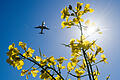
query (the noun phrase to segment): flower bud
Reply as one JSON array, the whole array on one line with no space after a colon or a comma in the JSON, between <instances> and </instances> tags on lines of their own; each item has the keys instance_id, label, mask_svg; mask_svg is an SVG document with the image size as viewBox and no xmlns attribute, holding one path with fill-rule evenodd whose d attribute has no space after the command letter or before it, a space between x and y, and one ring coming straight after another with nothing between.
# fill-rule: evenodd
<instances>
[{"instance_id":1,"label":"flower bud","mask_svg":"<svg viewBox=\"0 0 120 80\"><path fill-rule=\"evenodd\" d=\"M69 4L69 9L72 10L72 6L70 5Z\"/></svg>"},{"instance_id":2,"label":"flower bud","mask_svg":"<svg viewBox=\"0 0 120 80\"><path fill-rule=\"evenodd\" d=\"M74 13L71 13L71 16L74 16Z\"/></svg>"}]
</instances>

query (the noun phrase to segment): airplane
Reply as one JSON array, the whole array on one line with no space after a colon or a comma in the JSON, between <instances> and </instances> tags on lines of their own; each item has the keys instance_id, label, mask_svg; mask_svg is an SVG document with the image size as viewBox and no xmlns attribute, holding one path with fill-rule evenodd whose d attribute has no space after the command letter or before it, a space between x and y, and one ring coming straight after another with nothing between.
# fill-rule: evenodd
<instances>
[{"instance_id":1,"label":"airplane","mask_svg":"<svg viewBox=\"0 0 120 80\"><path fill-rule=\"evenodd\" d=\"M46 22L42 21L42 25L40 26L34 27L36 28L40 28L41 30L40 34L44 34L43 31L43 29L49 30L49 27L48 29L46 25L45 27L45 23Z\"/></svg>"}]
</instances>

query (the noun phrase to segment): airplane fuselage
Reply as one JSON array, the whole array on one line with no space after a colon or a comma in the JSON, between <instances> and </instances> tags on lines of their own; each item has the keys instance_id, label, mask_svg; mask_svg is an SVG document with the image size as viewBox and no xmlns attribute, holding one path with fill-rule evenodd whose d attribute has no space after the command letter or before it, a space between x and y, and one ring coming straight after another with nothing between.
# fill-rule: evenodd
<instances>
[{"instance_id":1,"label":"airplane fuselage","mask_svg":"<svg viewBox=\"0 0 120 80\"><path fill-rule=\"evenodd\" d=\"M46 27L48 26L44 26L45 24L45 22L42 22L42 26L34 27L36 28L40 28L41 30L40 34L43 34L43 29L45 29L49 30L50 29Z\"/></svg>"}]
</instances>

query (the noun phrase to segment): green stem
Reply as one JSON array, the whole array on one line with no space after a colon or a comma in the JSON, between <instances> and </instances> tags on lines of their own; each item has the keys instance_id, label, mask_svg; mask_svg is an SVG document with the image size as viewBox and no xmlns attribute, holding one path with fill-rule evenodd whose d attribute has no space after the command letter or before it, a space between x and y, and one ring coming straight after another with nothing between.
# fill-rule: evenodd
<instances>
[{"instance_id":1,"label":"green stem","mask_svg":"<svg viewBox=\"0 0 120 80\"><path fill-rule=\"evenodd\" d=\"M92 76L93 80L96 80L94 78L92 66L93 65L89 64L90 65L91 73L92 71Z\"/></svg>"},{"instance_id":2,"label":"green stem","mask_svg":"<svg viewBox=\"0 0 120 80\"><path fill-rule=\"evenodd\" d=\"M100 60L99 62L95 62L97 63L90 65L93 66L101 62Z\"/></svg>"},{"instance_id":3,"label":"green stem","mask_svg":"<svg viewBox=\"0 0 120 80\"><path fill-rule=\"evenodd\" d=\"M82 48L84 58L87 65L87 69L89 77L89 80L92 80L91 77L90 71L87 59L85 55L87 54L85 52ZM83 32L82 29L81 22L79 21L80 28L81 34L81 44L83 42L82 39Z\"/></svg>"},{"instance_id":4,"label":"green stem","mask_svg":"<svg viewBox=\"0 0 120 80\"><path fill-rule=\"evenodd\" d=\"M53 69L55 69L55 66L53 64ZM53 70L53 74L51 75L54 75L55 74Z\"/></svg>"},{"instance_id":5,"label":"green stem","mask_svg":"<svg viewBox=\"0 0 120 80\"><path fill-rule=\"evenodd\" d=\"M82 78L80 77L88 76L88 74L83 75L81 76L77 76L69 72L67 73L77 78Z\"/></svg>"},{"instance_id":6,"label":"green stem","mask_svg":"<svg viewBox=\"0 0 120 80\"><path fill-rule=\"evenodd\" d=\"M84 50L82 49L85 60L87 67L88 74L89 76L89 80L93 80L91 78L91 76L89 67L86 56L84 55L86 54Z\"/></svg>"},{"instance_id":7,"label":"green stem","mask_svg":"<svg viewBox=\"0 0 120 80\"><path fill-rule=\"evenodd\" d=\"M58 71L60 75L61 73L60 68L58 63Z\"/></svg>"},{"instance_id":8,"label":"green stem","mask_svg":"<svg viewBox=\"0 0 120 80\"><path fill-rule=\"evenodd\" d=\"M54 68L50 67L47 66L47 68L51 69L57 73L61 78L63 80L65 79L61 76L62 75L58 73Z\"/></svg>"},{"instance_id":9,"label":"green stem","mask_svg":"<svg viewBox=\"0 0 120 80\"><path fill-rule=\"evenodd\" d=\"M92 66L90 62L88 60L88 62L90 66L91 71L93 80L96 80L94 78ZM87 55L86 56L87 58Z\"/></svg>"},{"instance_id":10,"label":"green stem","mask_svg":"<svg viewBox=\"0 0 120 80\"><path fill-rule=\"evenodd\" d=\"M64 79L67 80L69 73L68 71L66 78Z\"/></svg>"},{"instance_id":11,"label":"green stem","mask_svg":"<svg viewBox=\"0 0 120 80\"><path fill-rule=\"evenodd\" d=\"M35 64L34 64L27 70L29 71Z\"/></svg>"}]
</instances>

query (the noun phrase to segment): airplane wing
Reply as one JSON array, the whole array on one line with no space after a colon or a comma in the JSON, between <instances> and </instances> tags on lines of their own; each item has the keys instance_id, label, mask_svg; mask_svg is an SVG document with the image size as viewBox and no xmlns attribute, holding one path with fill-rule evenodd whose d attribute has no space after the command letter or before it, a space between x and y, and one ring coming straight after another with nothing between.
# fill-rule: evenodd
<instances>
[{"instance_id":1,"label":"airplane wing","mask_svg":"<svg viewBox=\"0 0 120 80\"><path fill-rule=\"evenodd\" d=\"M37 28L42 28L42 26L36 26L38 27L34 27Z\"/></svg>"},{"instance_id":2,"label":"airplane wing","mask_svg":"<svg viewBox=\"0 0 120 80\"><path fill-rule=\"evenodd\" d=\"M47 26L43 26L43 29L51 30L48 28L47 27Z\"/></svg>"}]
</instances>

